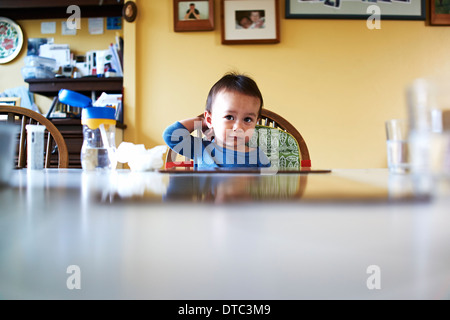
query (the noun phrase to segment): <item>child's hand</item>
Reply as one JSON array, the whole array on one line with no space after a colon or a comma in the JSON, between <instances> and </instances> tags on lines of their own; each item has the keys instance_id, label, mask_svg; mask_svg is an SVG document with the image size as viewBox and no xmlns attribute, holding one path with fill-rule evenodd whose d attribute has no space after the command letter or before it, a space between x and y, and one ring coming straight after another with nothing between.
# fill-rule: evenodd
<instances>
[{"instance_id":1,"label":"child's hand","mask_svg":"<svg viewBox=\"0 0 450 320\"><path fill-rule=\"evenodd\" d=\"M210 141L212 140L214 136L214 132L213 128L208 128L207 130L203 131L204 137L205 135L206 140Z\"/></svg>"},{"instance_id":2,"label":"child's hand","mask_svg":"<svg viewBox=\"0 0 450 320\"><path fill-rule=\"evenodd\" d=\"M211 141L214 136L214 131L212 127L210 128L207 123L206 120L206 118L202 118L202 131L205 137L208 141Z\"/></svg>"}]
</instances>

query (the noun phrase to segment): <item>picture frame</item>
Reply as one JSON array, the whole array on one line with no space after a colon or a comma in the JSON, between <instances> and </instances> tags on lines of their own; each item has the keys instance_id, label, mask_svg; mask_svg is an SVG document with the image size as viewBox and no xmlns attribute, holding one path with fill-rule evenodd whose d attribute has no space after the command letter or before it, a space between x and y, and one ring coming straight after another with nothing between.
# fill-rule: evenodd
<instances>
[{"instance_id":1,"label":"picture frame","mask_svg":"<svg viewBox=\"0 0 450 320\"><path fill-rule=\"evenodd\" d=\"M21 98L19 97L0 97L0 106L20 106L21 100ZM0 121L5 121L8 119L8 115L0 115Z\"/></svg>"},{"instance_id":2,"label":"picture frame","mask_svg":"<svg viewBox=\"0 0 450 320\"><path fill-rule=\"evenodd\" d=\"M174 32L200 31L209 31L214 30L214 0L173 0L174 26Z\"/></svg>"},{"instance_id":3,"label":"picture frame","mask_svg":"<svg viewBox=\"0 0 450 320\"><path fill-rule=\"evenodd\" d=\"M19 97L4 97L0 98L0 105L5 106L20 106L21 102L21 98Z\"/></svg>"},{"instance_id":4,"label":"picture frame","mask_svg":"<svg viewBox=\"0 0 450 320\"><path fill-rule=\"evenodd\" d=\"M380 20L426 20L426 0L376 0L372 1L354 0L286 0L285 11L285 19L367 19L374 14L369 7L374 5L378 7L381 13Z\"/></svg>"},{"instance_id":5,"label":"picture frame","mask_svg":"<svg viewBox=\"0 0 450 320\"><path fill-rule=\"evenodd\" d=\"M130 23L134 22L137 16L137 7L134 1L128 1L123 5L122 15L126 21Z\"/></svg>"},{"instance_id":6,"label":"picture frame","mask_svg":"<svg viewBox=\"0 0 450 320\"><path fill-rule=\"evenodd\" d=\"M450 3L444 0L445 1L439 0L430 0L430 24L433 25L450 25Z\"/></svg>"},{"instance_id":7,"label":"picture frame","mask_svg":"<svg viewBox=\"0 0 450 320\"><path fill-rule=\"evenodd\" d=\"M222 44L274 44L280 42L280 27L279 0L221 0L221 32Z\"/></svg>"}]
</instances>

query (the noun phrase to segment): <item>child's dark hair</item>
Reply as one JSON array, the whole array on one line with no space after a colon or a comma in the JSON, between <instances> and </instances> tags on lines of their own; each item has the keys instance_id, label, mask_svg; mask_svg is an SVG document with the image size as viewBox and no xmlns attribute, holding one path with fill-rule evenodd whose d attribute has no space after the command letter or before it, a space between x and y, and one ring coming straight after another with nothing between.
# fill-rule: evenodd
<instances>
[{"instance_id":1,"label":"child's dark hair","mask_svg":"<svg viewBox=\"0 0 450 320\"><path fill-rule=\"evenodd\" d=\"M261 114L261 110L263 106L263 98L261 93L255 81L249 77L241 74L233 73L226 73L220 80L216 82L210 90L208 96L206 106L206 111L212 113L212 105L214 101L217 94L223 91L231 91L238 92L242 94L258 98L260 101L260 107L258 116L259 118Z\"/></svg>"}]
</instances>

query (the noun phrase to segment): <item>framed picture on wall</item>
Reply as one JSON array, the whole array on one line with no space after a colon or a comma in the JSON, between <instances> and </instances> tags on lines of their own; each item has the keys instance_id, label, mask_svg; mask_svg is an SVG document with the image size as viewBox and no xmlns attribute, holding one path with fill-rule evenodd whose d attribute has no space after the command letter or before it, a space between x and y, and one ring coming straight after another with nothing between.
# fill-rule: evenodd
<instances>
[{"instance_id":1,"label":"framed picture on wall","mask_svg":"<svg viewBox=\"0 0 450 320\"><path fill-rule=\"evenodd\" d=\"M173 0L174 24L174 32L197 31L207 31L214 30L214 0L204 0L202 1L198 0L194 1L178 0Z\"/></svg>"},{"instance_id":2,"label":"framed picture on wall","mask_svg":"<svg viewBox=\"0 0 450 320\"><path fill-rule=\"evenodd\" d=\"M426 0L382 0L374 1L352 0L286 0L286 10L285 17L289 19L367 19L375 13L380 14L380 20L426 20Z\"/></svg>"},{"instance_id":3,"label":"framed picture on wall","mask_svg":"<svg viewBox=\"0 0 450 320\"><path fill-rule=\"evenodd\" d=\"M259 44L280 43L278 0L221 0L221 10L222 44Z\"/></svg>"},{"instance_id":4,"label":"framed picture on wall","mask_svg":"<svg viewBox=\"0 0 450 320\"><path fill-rule=\"evenodd\" d=\"M433 25L450 25L450 1L448 0L431 0L430 11L430 24Z\"/></svg>"}]
</instances>

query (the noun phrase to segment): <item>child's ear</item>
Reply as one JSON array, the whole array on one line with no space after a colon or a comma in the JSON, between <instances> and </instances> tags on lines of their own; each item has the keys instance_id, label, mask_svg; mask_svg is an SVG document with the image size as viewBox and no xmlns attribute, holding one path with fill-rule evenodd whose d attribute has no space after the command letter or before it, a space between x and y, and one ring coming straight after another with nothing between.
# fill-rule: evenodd
<instances>
[{"instance_id":1,"label":"child's ear","mask_svg":"<svg viewBox=\"0 0 450 320\"><path fill-rule=\"evenodd\" d=\"M207 128L212 128L212 116L210 112L209 111L205 111L204 114L205 121L207 126L209 127Z\"/></svg>"}]
</instances>

